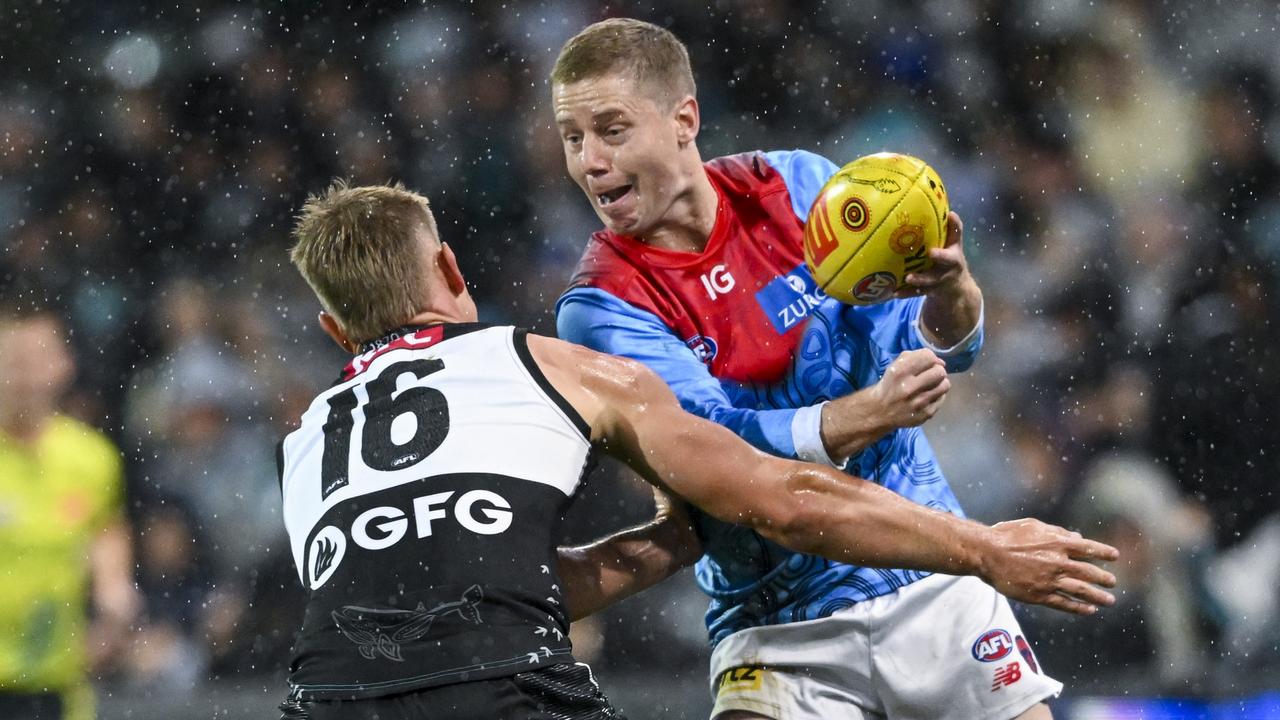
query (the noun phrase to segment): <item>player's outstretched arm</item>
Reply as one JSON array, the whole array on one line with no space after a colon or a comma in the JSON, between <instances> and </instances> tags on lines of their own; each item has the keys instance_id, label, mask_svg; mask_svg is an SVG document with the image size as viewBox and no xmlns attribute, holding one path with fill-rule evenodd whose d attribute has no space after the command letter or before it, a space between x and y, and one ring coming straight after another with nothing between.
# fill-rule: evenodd
<instances>
[{"instance_id":1,"label":"player's outstretched arm","mask_svg":"<svg viewBox=\"0 0 1280 720\"><path fill-rule=\"evenodd\" d=\"M579 620L660 582L679 570L694 563L701 554L701 546L681 501L655 488L656 514L652 521L613 534L584 546L558 548L558 572L565 586L564 592L571 622Z\"/></svg>"},{"instance_id":2,"label":"player's outstretched arm","mask_svg":"<svg viewBox=\"0 0 1280 720\"><path fill-rule=\"evenodd\" d=\"M529 336L529 348L554 386L575 406L591 426L593 438L602 448L629 463L650 482L679 494L717 519L751 527L770 539L792 549L858 565L913 569L981 577L1010 597L1085 615L1115 600L1098 586L1113 587L1114 576L1086 561L1117 559L1117 550L1031 519L989 527L918 505L874 484L824 467L777 458L759 452L722 427L683 412L665 383L641 364L547 338Z\"/></svg>"}]
</instances>

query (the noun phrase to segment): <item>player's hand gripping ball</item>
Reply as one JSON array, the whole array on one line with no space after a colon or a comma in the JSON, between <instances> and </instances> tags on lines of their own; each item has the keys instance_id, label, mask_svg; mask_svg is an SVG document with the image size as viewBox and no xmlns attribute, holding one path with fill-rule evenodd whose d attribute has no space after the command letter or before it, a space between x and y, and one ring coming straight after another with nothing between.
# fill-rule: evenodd
<instances>
[{"instance_id":1,"label":"player's hand gripping ball","mask_svg":"<svg viewBox=\"0 0 1280 720\"><path fill-rule=\"evenodd\" d=\"M891 153L878 153L857 159L840 169L824 186L809 211L804 234L805 259L819 287L844 303L864 305L888 300L905 282L906 274L927 270L932 264L927 252L944 245L949 204L944 186L934 169L915 157Z\"/></svg>"}]
</instances>

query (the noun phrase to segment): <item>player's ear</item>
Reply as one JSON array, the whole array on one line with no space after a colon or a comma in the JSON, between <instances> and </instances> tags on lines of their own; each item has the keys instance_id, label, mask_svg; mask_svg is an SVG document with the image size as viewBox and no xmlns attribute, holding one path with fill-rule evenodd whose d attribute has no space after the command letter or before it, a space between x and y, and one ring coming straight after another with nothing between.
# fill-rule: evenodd
<instances>
[{"instance_id":1,"label":"player's ear","mask_svg":"<svg viewBox=\"0 0 1280 720\"><path fill-rule=\"evenodd\" d=\"M686 95L676 106L674 113L674 120L676 125L677 139L679 146L683 147L696 140L700 127L700 110L696 99L691 95Z\"/></svg>"},{"instance_id":2,"label":"player's ear","mask_svg":"<svg viewBox=\"0 0 1280 720\"><path fill-rule=\"evenodd\" d=\"M319 324L326 334L343 349L355 355L359 348L357 344L349 338L333 316L321 309L318 318Z\"/></svg>"},{"instance_id":3,"label":"player's ear","mask_svg":"<svg viewBox=\"0 0 1280 720\"><path fill-rule=\"evenodd\" d=\"M466 292L466 282L457 263L456 257L448 244L441 240L441 250L437 256L437 262L446 282L448 288L453 295L459 296Z\"/></svg>"}]
</instances>

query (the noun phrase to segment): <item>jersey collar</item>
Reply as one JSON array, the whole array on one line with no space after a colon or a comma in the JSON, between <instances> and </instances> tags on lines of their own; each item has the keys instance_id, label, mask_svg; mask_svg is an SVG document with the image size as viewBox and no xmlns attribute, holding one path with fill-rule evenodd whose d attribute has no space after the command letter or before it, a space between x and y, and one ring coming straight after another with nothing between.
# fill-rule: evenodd
<instances>
[{"instance_id":1,"label":"jersey collar","mask_svg":"<svg viewBox=\"0 0 1280 720\"><path fill-rule=\"evenodd\" d=\"M346 365L338 382L349 380L364 371L374 359L391 350L400 348L419 349L429 347L442 341L487 328L493 326L487 323L470 322L468 323L438 323L405 325L388 331L378 338L366 342L361 345L361 352Z\"/></svg>"}]
</instances>

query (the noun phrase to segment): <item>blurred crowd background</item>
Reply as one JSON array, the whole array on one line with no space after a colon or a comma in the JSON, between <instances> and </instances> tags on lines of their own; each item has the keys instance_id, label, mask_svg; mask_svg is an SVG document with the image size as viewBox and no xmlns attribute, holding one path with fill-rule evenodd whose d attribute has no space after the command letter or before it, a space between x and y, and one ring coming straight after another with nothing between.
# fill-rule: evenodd
<instances>
[{"instance_id":1,"label":"blurred crowd background","mask_svg":"<svg viewBox=\"0 0 1280 720\"><path fill-rule=\"evenodd\" d=\"M11 4L0 29L0 284L36 283L65 315L79 372L64 409L104 431L122 448L142 607L133 643L95 669L107 708L236 686L267 708L284 696L283 674L302 599L278 512L273 445L345 361L315 326L316 302L287 263L288 232L301 201L338 175L362 183L400 180L431 198L444 238L457 249L486 319L554 332L552 307L597 219L567 177L552 124L546 75L562 42L592 20L629 14L668 26L688 43L700 91L703 157L757 149L809 148L841 163L880 149L917 154L938 168L966 225L966 254L986 293L987 348L975 368L955 383L943 413L925 428L969 514L989 522L1034 514L1122 547L1120 604L1088 620L1024 611L1045 668L1068 684L1068 695L1149 694L1229 696L1279 688L1280 644L1280 343L1276 262L1280 255L1280 8L1268 0L1030 0L628 2L484 0L431 3L131 2ZM577 628L578 647L633 717L706 717L704 601L686 574ZM648 517L648 491L606 466L563 528L576 541Z\"/></svg>"}]
</instances>

